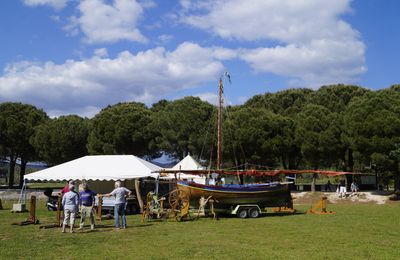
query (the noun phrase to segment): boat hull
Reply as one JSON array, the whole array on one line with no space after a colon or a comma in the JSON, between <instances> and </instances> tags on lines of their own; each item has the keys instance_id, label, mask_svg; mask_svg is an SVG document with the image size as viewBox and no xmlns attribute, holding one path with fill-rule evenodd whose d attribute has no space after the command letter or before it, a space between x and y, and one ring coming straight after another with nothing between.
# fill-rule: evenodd
<instances>
[{"instance_id":1,"label":"boat hull","mask_svg":"<svg viewBox=\"0 0 400 260\"><path fill-rule=\"evenodd\" d=\"M244 185L222 186L205 185L189 182L177 181L177 188L189 195L190 204L196 207L199 205L199 201L201 197L207 198L211 196L219 202L215 204L215 208L224 209L231 209L237 205L250 204L256 204L262 208L269 207L292 207L292 201L290 191L288 184L278 184L274 185L266 184L250 185L248 186Z\"/></svg>"}]
</instances>

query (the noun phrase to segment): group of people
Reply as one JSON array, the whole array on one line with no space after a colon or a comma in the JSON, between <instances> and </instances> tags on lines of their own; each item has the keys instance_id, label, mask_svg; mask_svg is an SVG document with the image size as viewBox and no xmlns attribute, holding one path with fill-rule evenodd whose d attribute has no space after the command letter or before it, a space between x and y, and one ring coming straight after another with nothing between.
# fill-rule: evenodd
<instances>
[{"instance_id":1,"label":"group of people","mask_svg":"<svg viewBox=\"0 0 400 260\"><path fill-rule=\"evenodd\" d=\"M95 199L96 193L90 190L87 183L82 183L79 187L79 194L76 190L75 183L71 181L61 190L62 196L62 206L64 210L64 218L62 228L62 232L65 233L67 224L70 226L70 233L74 233L74 228L76 216L79 210L81 214L79 229L83 229L86 218L90 218L90 227L93 231L94 227L95 229L94 214ZM115 220L115 225L118 230L120 227L120 216L122 220L122 228L126 228L126 218L125 214L126 202L126 198L131 195L131 191L121 185L121 181L115 181L115 189L111 193L105 194L96 194L100 197L107 197L114 196L115 198L114 214Z\"/></svg>"},{"instance_id":2,"label":"group of people","mask_svg":"<svg viewBox=\"0 0 400 260\"><path fill-rule=\"evenodd\" d=\"M347 193L347 191L346 182L344 178L341 178L339 182L339 184L336 191L338 194L339 198L345 198ZM358 186L354 179L350 185L350 189L351 191L350 196L357 196L358 194Z\"/></svg>"}]
</instances>

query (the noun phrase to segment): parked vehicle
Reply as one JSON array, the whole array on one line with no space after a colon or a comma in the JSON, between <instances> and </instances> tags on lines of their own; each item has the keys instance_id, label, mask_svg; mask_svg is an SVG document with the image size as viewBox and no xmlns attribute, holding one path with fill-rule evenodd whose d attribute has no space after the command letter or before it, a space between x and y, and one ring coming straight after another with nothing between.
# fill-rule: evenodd
<instances>
[{"instance_id":1,"label":"parked vehicle","mask_svg":"<svg viewBox=\"0 0 400 260\"><path fill-rule=\"evenodd\" d=\"M130 215L131 214L136 214L140 213L140 207L136 198L137 197L133 195L126 199L127 200L126 207L126 214ZM102 197L102 211L111 214L113 213L115 204L115 198L113 197ZM97 208L99 204L98 201L98 197L96 197L96 198L95 204Z\"/></svg>"},{"instance_id":2,"label":"parked vehicle","mask_svg":"<svg viewBox=\"0 0 400 260\"><path fill-rule=\"evenodd\" d=\"M58 196L54 196L52 195L53 191L53 189L49 188L44 191L44 195L48 198L46 205L47 209L50 211L57 211L57 208ZM61 209L62 211L62 208Z\"/></svg>"}]
</instances>

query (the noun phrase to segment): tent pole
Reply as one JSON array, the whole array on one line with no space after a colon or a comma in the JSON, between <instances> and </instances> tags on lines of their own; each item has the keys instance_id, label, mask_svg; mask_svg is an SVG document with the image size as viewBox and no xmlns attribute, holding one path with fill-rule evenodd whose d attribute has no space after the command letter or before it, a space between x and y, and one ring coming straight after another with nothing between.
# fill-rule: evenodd
<instances>
[{"instance_id":1,"label":"tent pole","mask_svg":"<svg viewBox=\"0 0 400 260\"><path fill-rule=\"evenodd\" d=\"M57 207L56 220L56 224L57 226L61 226L61 195L59 195L57 201Z\"/></svg>"},{"instance_id":2,"label":"tent pole","mask_svg":"<svg viewBox=\"0 0 400 260\"><path fill-rule=\"evenodd\" d=\"M137 199L140 207L140 212L142 215L144 208L143 201L141 196L140 189L140 179L135 179L135 187Z\"/></svg>"},{"instance_id":3,"label":"tent pole","mask_svg":"<svg viewBox=\"0 0 400 260\"><path fill-rule=\"evenodd\" d=\"M155 190L155 194L158 198L159 188L159 178L158 176L155 182L156 186Z\"/></svg>"},{"instance_id":4,"label":"tent pole","mask_svg":"<svg viewBox=\"0 0 400 260\"><path fill-rule=\"evenodd\" d=\"M18 204L25 204L26 198L26 193L25 195L26 187L26 181L24 180L22 188L20 193L19 198Z\"/></svg>"}]
</instances>

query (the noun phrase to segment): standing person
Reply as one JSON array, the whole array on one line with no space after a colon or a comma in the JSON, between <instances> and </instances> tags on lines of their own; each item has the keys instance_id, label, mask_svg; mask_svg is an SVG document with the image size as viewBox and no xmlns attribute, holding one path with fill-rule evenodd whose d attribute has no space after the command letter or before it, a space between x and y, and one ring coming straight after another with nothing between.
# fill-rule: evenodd
<instances>
[{"instance_id":1,"label":"standing person","mask_svg":"<svg viewBox=\"0 0 400 260\"><path fill-rule=\"evenodd\" d=\"M358 186L356 182L355 181L354 179L352 183L351 184L351 188L350 186L351 190L351 194L352 196L357 195L358 190Z\"/></svg>"},{"instance_id":2,"label":"standing person","mask_svg":"<svg viewBox=\"0 0 400 260\"><path fill-rule=\"evenodd\" d=\"M78 195L75 191L75 187L73 184L69 184L69 192L65 193L65 194L62 199L62 205L64 209L64 219L62 228L62 232L65 233L65 228L68 222L70 223L70 233L71 233L75 232L73 231L75 220L76 214L78 210L78 206L79 200Z\"/></svg>"},{"instance_id":3,"label":"standing person","mask_svg":"<svg viewBox=\"0 0 400 260\"><path fill-rule=\"evenodd\" d=\"M331 184L329 179L325 186L325 191L331 191Z\"/></svg>"},{"instance_id":4,"label":"standing person","mask_svg":"<svg viewBox=\"0 0 400 260\"><path fill-rule=\"evenodd\" d=\"M74 181L70 180L72 181L67 182L65 186L61 189L61 197L63 197L66 193L70 191L69 188L70 185L74 185Z\"/></svg>"},{"instance_id":5,"label":"standing person","mask_svg":"<svg viewBox=\"0 0 400 260\"><path fill-rule=\"evenodd\" d=\"M339 197L341 198L346 196L346 185L344 177L341 177L339 184Z\"/></svg>"},{"instance_id":6,"label":"standing person","mask_svg":"<svg viewBox=\"0 0 400 260\"><path fill-rule=\"evenodd\" d=\"M85 219L86 219L88 216L90 220L91 230L93 230L95 226L93 210L93 208L95 204L95 198L96 194L92 191L89 188L87 183L82 183L82 191L79 192L79 203L81 210L80 230L83 229Z\"/></svg>"},{"instance_id":7,"label":"standing person","mask_svg":"<svg viewBox=\"0 0 400 260\"><path fill-rule=\"evenodd\" d=\"M115 188L112 192L107 194L101 195L99 196L111 197L109 196L114 196L115 198L115 202L114 213L116 228L119 229L120 227L119 217L121 216L122 220L122 227L126 229L126 217L125 213L126 203L126 197L128 197L131 195L131 191L126 188L122 186L120 181L116 181L115 184Z\"/></svg>"}]
</instances>

